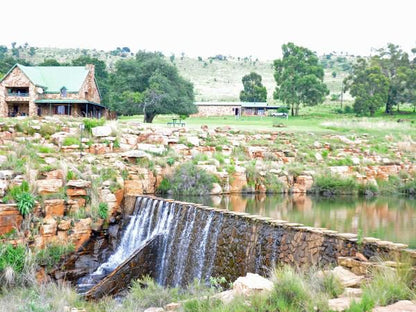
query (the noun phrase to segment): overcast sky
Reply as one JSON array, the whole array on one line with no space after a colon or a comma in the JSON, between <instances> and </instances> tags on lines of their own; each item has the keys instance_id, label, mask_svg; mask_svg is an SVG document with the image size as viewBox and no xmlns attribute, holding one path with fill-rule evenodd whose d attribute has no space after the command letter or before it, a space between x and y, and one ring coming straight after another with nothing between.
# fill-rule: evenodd
<instances>
[{"instance_id":1,"label":"overcast sky","mask_svg":"<svg viewBox=\"0 0 416 312\"><path fill-rule=\"evenodd\" d=\"M416 46L416 0L284 0L208 0L110 0L95 1L89 0L21 0L17 1L2 1L0 8L0 19L2 26L0 33L0 44L9 45L14 41L19 45L27 42L32 46L47 47L112 49L127 46L134 52L140 49L150 51L162 51L165 55L185 53L190 56L210 56L218 54L238 56L252 56L264 59L273 59L281 56L281 45L289 41L306 47L320 54L334 51L360 55L369 55L373 48L380 48L391 42L399 45L406 51Z\"/></svg>"}]
</instances>

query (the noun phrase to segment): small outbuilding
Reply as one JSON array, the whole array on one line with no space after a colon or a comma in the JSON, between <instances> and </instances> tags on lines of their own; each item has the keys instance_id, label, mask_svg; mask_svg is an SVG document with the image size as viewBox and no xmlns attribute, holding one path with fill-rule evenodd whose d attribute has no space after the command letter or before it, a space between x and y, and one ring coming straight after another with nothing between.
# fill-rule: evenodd
<instances>
[{"instance_id":1,"label":"small outbuilding","mask_svg":"<svg viewBox=\"0 0 416 312\"><path fill-rule=\"evenodd\" d=\"M265 102L194 102L198 109L198 113L193 115L198 117L217 116L265 116L270 114L269 110L277 110L281 106L269 105Z\"/></svg>"}]
</instances>

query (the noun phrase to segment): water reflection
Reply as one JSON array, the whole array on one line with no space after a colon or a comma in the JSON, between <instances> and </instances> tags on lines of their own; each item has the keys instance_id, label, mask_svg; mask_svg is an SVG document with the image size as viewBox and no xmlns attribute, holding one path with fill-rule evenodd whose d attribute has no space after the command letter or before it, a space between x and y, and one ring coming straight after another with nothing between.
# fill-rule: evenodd
<instances>
[{"instance_id":1,"label":"water reflection","mask_svg":"<svg viewBox=\"0 0 416 312\"><path fill-rule=\"evenodd\" d=\"M244 196L238 195L195 197L176 197L175 199L188 202L192 202L214 207L253 214L300 223L310 226L327 228L341 232L357 233L361 229L364 235L375 237L386 240L408 244L412 248L416 248L416 200L398 197L388 198L378 198L370 199L351 197L322 198L310 197L305 195L281 196L257 194Z\"/></svg>"}]
</instances>

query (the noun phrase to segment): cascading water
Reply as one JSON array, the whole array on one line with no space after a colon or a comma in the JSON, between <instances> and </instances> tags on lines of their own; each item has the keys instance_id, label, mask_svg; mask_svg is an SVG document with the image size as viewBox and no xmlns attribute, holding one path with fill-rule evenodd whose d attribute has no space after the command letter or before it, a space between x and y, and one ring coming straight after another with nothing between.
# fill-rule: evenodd
<instances>
[{"instance_id":1,"label":"cascading water","mask_svg":"<svg viewBox=\"0 0 416 312\"><path fill-rule=\"evenodd\" d=\"M214 221L214 212L202 217L198 215L198 211L194 206L184 210L181 205L156 199L142 197L137 199L134 214L130 217L130 221L125 230L116 251L92 273L78 281L78 290L83 293L87 291L115 269L137 250L157 235L163 234L159 244L156 267L156 280L160 285L182 286L194 279L209 278L215 255L216 235L218 229L214 230L213 240L210 244L210 233L213 226L220 227L221 221ZM206 257L208 245L210 248L210 256Z\"/></svg>"}]
</instances>

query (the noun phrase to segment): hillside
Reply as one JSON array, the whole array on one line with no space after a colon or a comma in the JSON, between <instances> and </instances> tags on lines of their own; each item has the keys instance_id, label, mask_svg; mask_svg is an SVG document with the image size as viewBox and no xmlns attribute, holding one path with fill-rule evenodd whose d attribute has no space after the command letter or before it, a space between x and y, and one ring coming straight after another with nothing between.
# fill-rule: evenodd
<instances>
[{"instance_id":1,"label":"hillside","mask_svg":"<svg viewBox=\"0 0 416 312\"><path fill-rule=\"evenodd\" d=\"M243 76L254 71L261 75L268 92L268 101L273 103L273 94L275 87L275 83L273 75L273 60L259 60L252 57L238 58L227 56L218 55L210 58L193 58L185 56L174 55L170 56L165 56L167 60L175 64L182 75L193 83L195 88L195 97L196 101L238 101L240 92L243 86L241 80ZM27 45L8 50L7 54L17 56L33 64L38 64L42 62L46 59L55 59L61 63L67 63L81 56L86 55L97 58L105 62L109 71L113 70L116 62L121 59L125 59L136 55L127 48L122 49L118 48L112 51L77 49L39 48L31 47ZM354 59L353 56L330 54L319 56L325 67L325 80L330 90L330 98L332 94L340 94L342 81L347 74L351 63Z\"/></svg>"}]
</instances>

